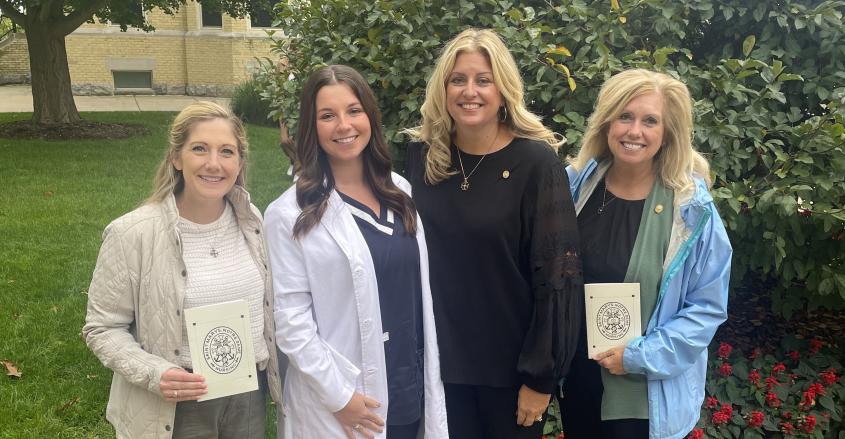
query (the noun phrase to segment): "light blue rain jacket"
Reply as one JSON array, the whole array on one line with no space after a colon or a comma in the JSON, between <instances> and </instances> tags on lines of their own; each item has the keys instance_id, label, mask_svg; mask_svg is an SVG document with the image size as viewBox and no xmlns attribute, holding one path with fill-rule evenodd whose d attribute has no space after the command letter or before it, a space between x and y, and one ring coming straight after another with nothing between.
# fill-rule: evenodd
<instances>
[{"instance_id":1,"label":"light blue rain jacket","mask_svg":"<svg viewBox=\"0 0 845 439\"><path fill-rule=\"evenodd\" d=\"M708 353L707 349L718 327L727 317L728 288L732 250L726 231L704 181L696 178L694 188L676 193L672 229L656 306L643 336L629 342L624 352L623 363L626 372L646 375L648 382L648 391L650 439L679 439L685 437L694 427L699 418L703 400ZM573 200L579 213L610 165L592 161L579 173L571 167L567 167Z\"/></svg>"}]
</instances>

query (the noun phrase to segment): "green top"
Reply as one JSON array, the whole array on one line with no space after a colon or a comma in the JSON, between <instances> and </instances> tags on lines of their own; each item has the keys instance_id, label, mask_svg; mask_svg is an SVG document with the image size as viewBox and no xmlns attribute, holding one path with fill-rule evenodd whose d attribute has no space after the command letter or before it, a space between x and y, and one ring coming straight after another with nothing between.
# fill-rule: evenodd
<instances>
[{"instance_id":1,"label":"green top","mask_svg":"<svg viewBox=\"0 0 845 439\"><path fill-rule=\"evenodd\" d=\"M663 272L663 263L669 244L672 225L674 193L657 179L644 205L636 239L625 277L624 282L639 282L640 288L641 327L644 332L655 308ZM601 367L602 381L604 388L601 411L601 420L628 419L648 419L648 397L646 376L637 374L613 375Z\"/></svg>"}]
</instances>

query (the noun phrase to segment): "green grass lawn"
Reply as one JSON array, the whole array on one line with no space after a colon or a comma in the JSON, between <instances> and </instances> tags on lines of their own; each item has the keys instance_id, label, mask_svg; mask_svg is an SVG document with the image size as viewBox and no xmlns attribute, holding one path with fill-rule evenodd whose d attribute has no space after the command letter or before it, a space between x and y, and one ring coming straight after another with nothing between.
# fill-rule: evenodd
<instances>
[{"instance_id":1,"label":"green grass lawn","mask_svg":"<svg viewBox=\"0 0 845 439\"><path fill-rule=\"evenodd\" d=\"M87 113L83 118L106 122L132 122L147 125L150 131L147 136L116 141L43 141L0 139L0 334L0 360L11 360L20 370L22 377L17 379L6 376L4 368L0 368L0 438L105 438L115 436L104 416L111 375L88 350L79 334L84 321L88 287L99 247L102 230L111 220L136 207L150 192L153 173L167 147L167 130L175 113L133 113ZM285 173L288 163L278 147L278 132L271 128L248 126L251 149L248 188L256 205L262 210L292 183ZM29 114L0 114L0 123L29 118Z\"/></svg>"}]
</instances>

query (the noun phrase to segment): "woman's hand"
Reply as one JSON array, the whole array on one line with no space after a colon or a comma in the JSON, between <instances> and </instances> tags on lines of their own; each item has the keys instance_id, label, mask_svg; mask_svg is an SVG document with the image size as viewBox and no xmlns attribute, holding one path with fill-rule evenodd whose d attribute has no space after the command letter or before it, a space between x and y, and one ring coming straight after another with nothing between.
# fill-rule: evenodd
<instances>
[{"instance_id":1,"label":"woman's hand","mask_svg":"<svg viewBox=\"0 0 845 439\"><path fill-rule=\"evenodd\" d=\"M522 385L519 391L518 398L518 403L516 415L517 417L517 424L527 427L531 426L536 422L542 421L542 417L546 410L550 400L551 395L540 393L532 389L525 385Z\"/></svg>"},{"instance_id":2,"label":"woman's hand","mask_svg":"<svg viewBox=\"0 0 845 439\"><path fill-rule=\"evenodd\" d=\"M208 392L204 377L200 375L191 373L179 368L170 368L163 373L160 380L160 391L164 399L168 401L175 402L191 400L197 400Z\"/></svg>"},{"instance_id":3,"label":"woman's hand","mask_svg":"<svg viewBox=\"0 0 845 439\"><path fill-rule=\"evenodd\" d=\"M355 392L350 400L344 408L334 413L335 418L340 422L349 439L354 439L354 432L357 432L363 436L370 439L374 438L373 432L381 433L385 424L383 420L369 409L380 407L380 403L373 399L357 392Z\"/></svg>"},{"instance_id":4,"label":"woman's hand","mask_svg":"<svg viewBox=\"0 0 845 439\"><path fill-rule=\"evenodd\" d=\"M621 345L610 349L604 352L597 354L594 358L599 364L601 366L607 369L611 374L618 375L625 375L626 372L623 366L623 357L625 346Z\"/></svg>"}]
</instances>

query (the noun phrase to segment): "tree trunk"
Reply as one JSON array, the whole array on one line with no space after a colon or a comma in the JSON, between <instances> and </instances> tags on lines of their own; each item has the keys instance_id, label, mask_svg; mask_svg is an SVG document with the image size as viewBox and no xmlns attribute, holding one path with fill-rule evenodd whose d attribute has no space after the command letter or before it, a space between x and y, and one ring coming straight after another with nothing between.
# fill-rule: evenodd
<instances>
[{"instance_id":1,"label":"tree trunk","mask_svg":"<svg viewBox=\"0 0 845 439\"><path fill-rule=\"evenodd\" d=\"M64 35L57 35L46 25L38 23L32 23L26 28L26 33L30 62L31 80L34 112L32 118L33 123L48 124L73 123L81 120L73 98Z\"/></svg>"}]
</instances>

